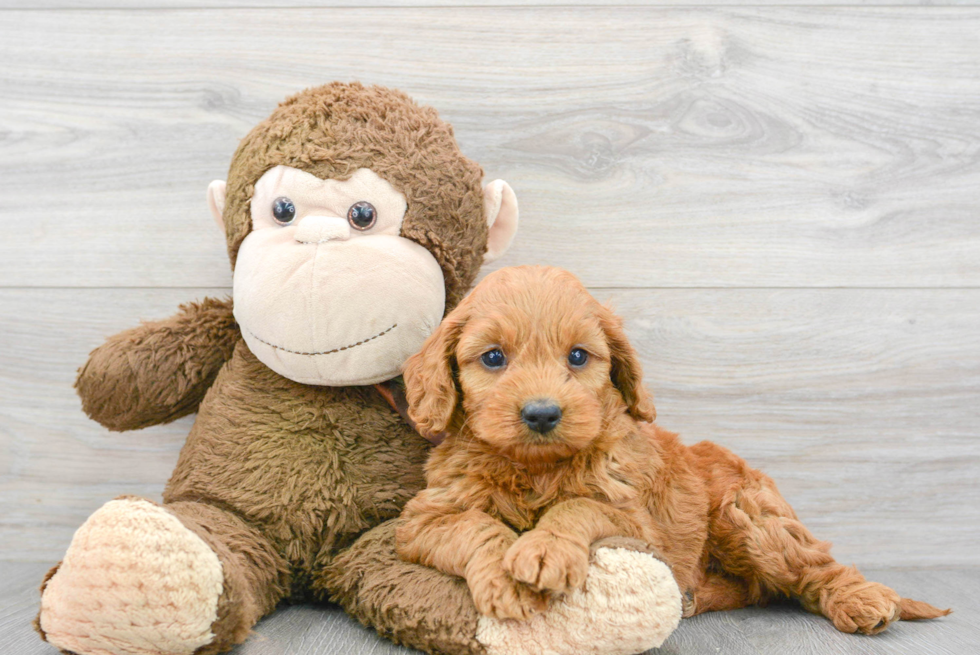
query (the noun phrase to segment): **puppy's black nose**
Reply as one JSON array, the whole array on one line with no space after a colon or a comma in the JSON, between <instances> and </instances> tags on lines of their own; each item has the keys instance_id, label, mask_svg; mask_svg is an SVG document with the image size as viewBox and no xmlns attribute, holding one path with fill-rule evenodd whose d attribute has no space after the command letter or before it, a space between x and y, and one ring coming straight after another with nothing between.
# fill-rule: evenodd
<instances>
[{"instance_id":1,"label":"puppy's black nose","mask_svg":"<svg viewBox=\"0 0 980 655\"><path fill-rule=\"evenodd\" d=\"M533 400L524 405L521 411L521 417L524 423L533 431L543 434L548 432L554 428L560 422L562 415L560 407L552 401L548 400Z\"/></svg>"}]
</instances>

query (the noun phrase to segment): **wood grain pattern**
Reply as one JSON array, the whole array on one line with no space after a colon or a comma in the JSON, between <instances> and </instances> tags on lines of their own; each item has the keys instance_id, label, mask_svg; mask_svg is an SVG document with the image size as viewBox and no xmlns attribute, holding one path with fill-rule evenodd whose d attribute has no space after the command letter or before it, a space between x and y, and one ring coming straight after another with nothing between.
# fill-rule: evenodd
<instances>
[{"instance_id":1,"label":"wood grain pattern","mask_svg":"<svg viewBox=\"0 0 980 655\"><path fill-rule=\"evenodd\" d=\"M980 638L978 608L980 604L980 573L977 569L904 571L871 569L865 572L869 577L894 587L901 593L955 609L953 614L938 621L894 624L885 633L871 638L839 633L824 618L812 615L791 604L702 615L684 621L661 648L648 651L648 655L677 655L721 652L727 655L917 655L974 655ZM406 655L419 652L398 647L358 624L335 606L300 605L284 607L259 623L249 640L231 651L230 655ZM46 563L0 562L0 578L6 582L0 593L0 651L18 655L56 655L57 651L41 641L29 626L38 606L37 584L48 567Z\"/></svg>"},{"instance_id":2,"label":"wood grain pattern","mask_svg":"<svg viewBox=\"0 0 980 655\"><path fill-rule=\"evenodd\" d=\"M661 425L679 432L688 444L707 438L729 447L772 476L816 535L835 542L835 553L845 562L882 566L978 565L980 533L980 442L976 427L980 422L980 290L621 290L596 290L599 299L611 297L643 359L648 384L654 392ZM158 499L192 419L133 433L110 433L84 417L71 387L75 369L104 337L137 322L171 314L179 302L226 292L222 289L0 289L0 342L6 346L0 361L0 504L3 508L0 559L57 560L82 521L104 501L126 492Z\"/></svg>"},{"instance_id":3,"label":"wood grain pattern","mask_svg":"<svg viewBox=\"0 0 980 655\"><path fill-rule=\"evenodd\" d=\"M359 79L403 88L453 121L464 151L483 164L489 176L511 180L522 203L522 227L514 248L499 264L551 263L575 270L592 286L645 287L977 287L980 273L980 8L657 8L645 7L475 8L113 11L4 11L0 31L0 175L0 286L227 286L228 266L202 199L208 181L222 176L238 139L289 92L331 79Z\"/></svg>"}]
</instances>

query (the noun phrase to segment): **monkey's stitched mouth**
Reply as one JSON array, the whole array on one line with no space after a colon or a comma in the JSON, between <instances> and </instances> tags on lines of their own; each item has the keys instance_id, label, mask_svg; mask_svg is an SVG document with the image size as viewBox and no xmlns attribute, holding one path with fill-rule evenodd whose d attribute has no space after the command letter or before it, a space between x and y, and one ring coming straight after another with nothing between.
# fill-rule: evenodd
<instances>
[{"instance_id":1,"label":"monkey's stitched mouth","mask_svg":"<svg viewBox=\"0 0 980 655\"><path fill-rule=\"evenodd\" d=\"M312 356L332 354L351 349L379 338L390 332L397 327L397 322L383 331L375 335L352 344L330 350L318 352L307 352L297 351L282 347L265 340L259 337L249 330L250 335L260 342L273 348L285 352L305 356Z\"/></svg>"}]
</instances>

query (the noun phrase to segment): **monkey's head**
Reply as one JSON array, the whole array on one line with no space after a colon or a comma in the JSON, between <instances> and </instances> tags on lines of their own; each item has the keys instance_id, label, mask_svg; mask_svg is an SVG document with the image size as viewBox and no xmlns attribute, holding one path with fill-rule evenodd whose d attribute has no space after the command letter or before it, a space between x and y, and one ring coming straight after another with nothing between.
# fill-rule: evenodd
<instances>
[{"instance_id":1,"label":"monkey's head","mask_svg":"<svg viewBox=\"0 0 980 655\"><path fill-rule=\"evenodd\" d=\"M482 169L460 153L450 126L430 107L419 106L398 90L334 82L302 92L286 100L242 141L231 163L227 181L214 181L208 189L209 206L226 235L234 274L234 313L248 347L260 361L287 378L303 383L332 386L370 384L392 378L466 292L483 262L491 261L507 250L518 225L517 201L511 188L500 179L481 187Z\"/></svg>"}]
</instances>

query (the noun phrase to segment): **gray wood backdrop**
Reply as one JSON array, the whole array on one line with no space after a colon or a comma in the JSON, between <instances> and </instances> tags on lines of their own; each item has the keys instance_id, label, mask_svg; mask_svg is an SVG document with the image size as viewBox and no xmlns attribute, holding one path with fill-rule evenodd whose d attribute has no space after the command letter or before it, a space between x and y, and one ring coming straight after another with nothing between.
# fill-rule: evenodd
<instances>
[{"instance_id":1,"label":"gray wood backdrop","mask_svg":"<svg viewBox=\"0 0 980 655\"><path fill-rule=\"evenodd\" d=\"M513 185L521 202L521 229L513 249L499 265L546 263L569 268L624 315L657 399L661 425L680 431L688 442L709 438L731 447L773 476L815 533L834 542L838 558L872 568L980 565L980 15L976 5L918 6L913 2L818 2L799 7L783 2L622 2L606 7L596 0L529 7L466 0L297 2L287 9L252 0L214 0L203 6L181 0L0 0L0 560L58 560L76 527L102 502L122 493L159 497L191 420L135 433L112 434L84 418L71 387L75 370L104 337L146 319L167 316L182 301L229 292L230 277L221 238L207 213L204 192L209 180L222 177L238 140L286 95L319 82L354 79L402 88L452 121L464 152Z\"/></svg>"}]
</instances>

